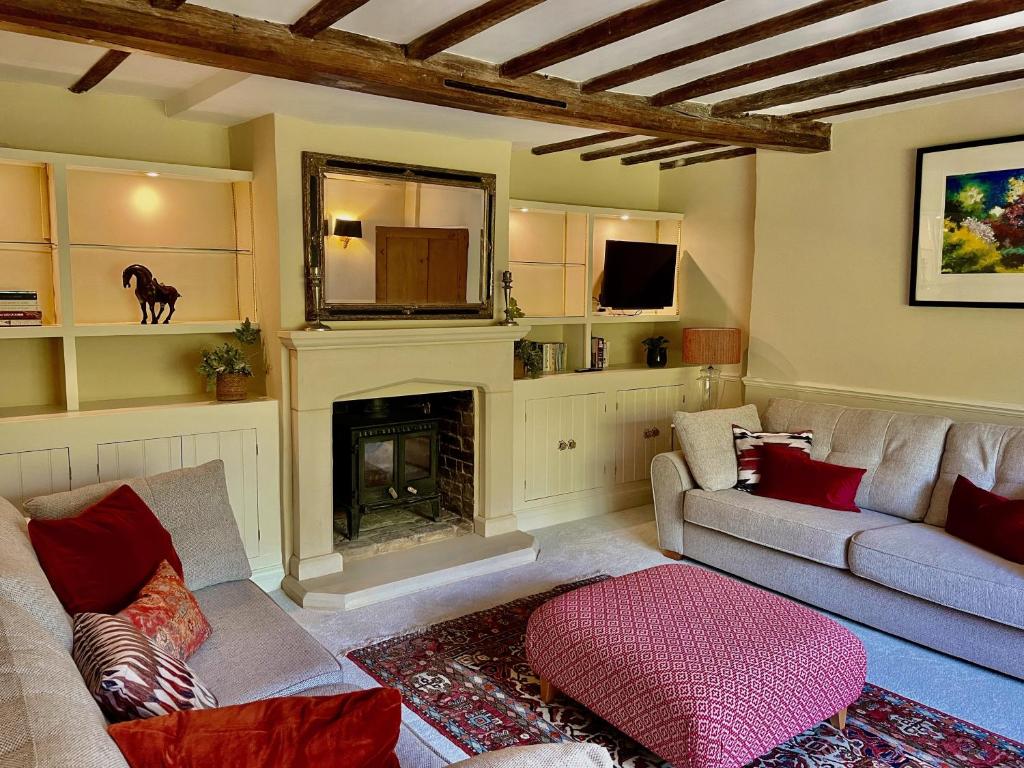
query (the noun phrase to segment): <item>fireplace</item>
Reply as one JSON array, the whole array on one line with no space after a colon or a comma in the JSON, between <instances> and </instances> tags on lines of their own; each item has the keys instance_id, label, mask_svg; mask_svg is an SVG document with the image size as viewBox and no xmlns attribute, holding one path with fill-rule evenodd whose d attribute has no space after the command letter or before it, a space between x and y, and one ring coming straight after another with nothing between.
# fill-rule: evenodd
<instances>
[{"instance_id":1,"label":"fireplace","mask_svg":"<svg viewBox=\"0 0 1024 768\"><path fill-rule=\"evenodd\" d=\"M345 514L349 539L359 539L363 515L401 508L427 508L429 516L435 521L440 518L440 499L438 489L438 456L439 420L431 415L431 403L424 398L405 397L401 398L379 398L351 403L336 403L333 416L335 514Z\"/></svg>"}]
</instances>

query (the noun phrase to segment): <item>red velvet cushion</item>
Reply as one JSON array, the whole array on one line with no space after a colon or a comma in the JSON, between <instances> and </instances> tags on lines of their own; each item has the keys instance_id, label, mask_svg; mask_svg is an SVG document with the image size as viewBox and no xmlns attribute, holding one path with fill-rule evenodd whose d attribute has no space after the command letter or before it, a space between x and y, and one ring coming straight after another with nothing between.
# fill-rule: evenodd
<instances>
[{"instance_id":1,"label":"red velvet cushion","mask_svg":"<svg viewBox=\"0 0 1024 768\"><path fill-rule=\"evenodd\" d=\"M168 533L150 509L130 487L125 484L75 517L56 520L31 520L28 525L28 533L40 563L53 589L69 614L85 613L116 613L132 602L162 562L166 559L178 574L182 576L182 566Z\"/></svg>"},{"instance_id":2,"label":"red velvet cushion","mask_svg":"<svg viewBox=\"0 0 1024 768\"><path fill-rule=\"evenodd\" d=\"M947 520L945 528L952 535L1018 564L1024 564L1024 500L1012 500L978 487L965 477L958 476L950 496Z\"/></svg>"},{"instance_id":3,"label":"red velvet cushion","mask_svg":"<svg viewBox=\"0 0 1024 768\"><path fill-rule=\"evenodd\" d=\"M115 724L108 731L132 768L212 768L377 768L399 768L394 752L398 739L401 716L401 694L395 689L380 688L333 696L317 697L285 697L214 709L178 712L166 716Z\"/></svg>"},{"instance_id":4,"label":"red velvet cushion","mask_svg":"<svg viewBox=\"0 0 1024 768\"><path fill-rule=\"evenodd\" d=\"M767 444L761 447L760 481L754 492L758 495L842 511L860 512L854 499L866 469L841 466L811 459L801 452L782 446Z\"/></svg>"}]
</instances>

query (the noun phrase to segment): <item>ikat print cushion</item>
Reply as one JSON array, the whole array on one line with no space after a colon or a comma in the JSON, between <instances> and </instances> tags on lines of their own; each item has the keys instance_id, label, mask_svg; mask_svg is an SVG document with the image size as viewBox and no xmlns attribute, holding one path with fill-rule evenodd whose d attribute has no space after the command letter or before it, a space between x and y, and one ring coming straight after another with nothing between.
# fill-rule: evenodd
<instances>
[{"instance_id":1,"label":"ikat print cushion","mask_svg":"<svg viewBox=\"0 0 1024 768\"><path fill-rule=\"evenodd\" d=\"M760 480L761 445L769 444L786 446L810 456L814 432L810 430L788 433L754 432L734 424L732 430L738 465L738 480L735 488L748 492L754 492Z\"/></svg>"}]
</instances>

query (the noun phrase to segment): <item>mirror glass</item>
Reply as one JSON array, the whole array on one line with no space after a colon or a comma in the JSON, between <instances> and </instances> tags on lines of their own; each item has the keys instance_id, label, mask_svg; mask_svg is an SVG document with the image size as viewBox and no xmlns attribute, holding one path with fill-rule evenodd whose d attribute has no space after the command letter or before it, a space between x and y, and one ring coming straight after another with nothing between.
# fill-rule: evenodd
<instances>
[{"instance_id":1,"label":"mirror glass","mask_svg":"<svg viewBox=\"0 0 1024 768\"><path fill-rule=\"evenodd\" d=\"M320 316L326 318L481 316L491 315L491 246L494 198L493 177L436 169L311 156L321 160L311 174L306 196L315 198L307 208L307 267L321 264ZM308 298L315 310L316 296L308 291Z\"/></svg>"}]
</instances>

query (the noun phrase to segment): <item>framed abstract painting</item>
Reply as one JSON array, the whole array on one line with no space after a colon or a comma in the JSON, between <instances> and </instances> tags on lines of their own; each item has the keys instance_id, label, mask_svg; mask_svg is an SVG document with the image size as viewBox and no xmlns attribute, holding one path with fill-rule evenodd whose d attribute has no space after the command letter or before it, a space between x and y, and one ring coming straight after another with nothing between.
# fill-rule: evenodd
<instances>
[{"instance_id":1,"label":"framed abstract painting","mask_svg":"<svg viewBox=\"0 0 1024 768\"><path fill-rule=\"evenodd\" d=\"M910 286L910 304L929 306L1002 307L1024 308L1024 135L1005 138L923 148L918 150L913 243Z\"/></svg>"}]
</instances>

